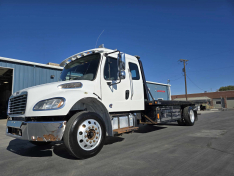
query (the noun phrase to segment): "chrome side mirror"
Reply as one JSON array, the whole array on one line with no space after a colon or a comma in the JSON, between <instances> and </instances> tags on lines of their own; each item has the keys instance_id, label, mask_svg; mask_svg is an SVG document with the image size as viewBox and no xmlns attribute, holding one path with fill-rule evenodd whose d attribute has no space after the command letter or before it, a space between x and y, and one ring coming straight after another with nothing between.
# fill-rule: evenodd
<instances>
[{"instance_id":1,"label":"chrome side mirror","mask_svg":"<svg viewBox=\"0 0 234 176\"><path fill-rule=\"evenodd\" d=\"M118 67L119 71L124 71L125 69L125 53L119 53L118 56Z\"/></svg>"},{"instance_id":2,"label":"chrome side mirror","mask_svg":"<svg viewBox=\"0 0 234 176\"><path fill-rule=\"evenodd\" d=\"M120 79L125 79L125 54L123 53L119 53L118 56L118 60L117 58L118 62L118 66L119 74Z\"/></svg>"},{"instance_id":3,"label":"chrome side mirror","mask_svg":"<svg viewBox=\"0 0 234 176\"><path fill-rule=\"evenodd\" d=\"M119 74L120 79L125 79L125 71L120 71Z\"/></svg>"}]
</instances>

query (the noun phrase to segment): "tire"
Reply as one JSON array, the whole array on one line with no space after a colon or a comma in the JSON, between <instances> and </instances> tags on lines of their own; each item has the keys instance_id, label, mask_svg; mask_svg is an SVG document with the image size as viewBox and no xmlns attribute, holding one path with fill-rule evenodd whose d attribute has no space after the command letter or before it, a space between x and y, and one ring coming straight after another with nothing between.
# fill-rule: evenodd
<instances>
[{"instance_id":1,"label":"tire","mask_svg":"<svg viewBox=\"0 0 234 176\"><path fill-rule=\"evenodd\" d=\"M183 110L183 117L186 125L189 126L193 126L195 123L195 115L192 107L185 107Z\"/></svg>"},{"instance_id":2,"label":"tire","mask_svg":"<svg viewBox=\"0 0 234 176\"><path fill-rule=\"evenodd\" d=\"M44 142L32 141L28 141L31 143L37 146L45 146L50 144L52 142Z\"/></svg>"},{"instance_id":3,"label":"tire","mask_svg":"<svg viewBox=\"0 0 234 176\"><path fill-rule=\"evenodd\" d=\"M64 141L64 143L68 150L70 154L79 159L83 159L88 158L94 156L99 153L103 146L106 135L106 130L105 125L101 117L97 114L93 112L82 111L73 115L69 120L65 129L64 136L63 135Z\"/></svg>"},{"instance_id":4,"label":"tire","mask_svg":"<svg viewBox=\"0 0 234 176\"><path fill-rule=\"evenodd\" d=\"M198 121L198 115L197 111L194 111L195 119L195 121Z\"/></svg>"},{"instance_id":5,"label":"tire","mask_svg":"<svg viewBox=\"0 0 234 176\"><path fill-rule=\"evenodd\" d=\"M177 120L178 125L181 126L185 126L186 125L184 121L184 119L179 119L181 120Z\"/></svg>"}]
</instances>

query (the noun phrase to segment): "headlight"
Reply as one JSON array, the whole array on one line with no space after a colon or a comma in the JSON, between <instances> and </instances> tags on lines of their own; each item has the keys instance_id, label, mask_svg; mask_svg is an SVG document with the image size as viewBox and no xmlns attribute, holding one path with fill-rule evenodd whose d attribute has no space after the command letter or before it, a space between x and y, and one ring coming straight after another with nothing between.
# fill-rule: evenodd
<instances>
[{"instance_id":1,"label":"headlight","mask_svg":"<svg viewBox=\"0 0 234 176\"><path fill-rule=\"evenodd\" d=\"M33 110L50 110L62 108L64 106L65 100L64 98L51 98L53 99L49 99L38 102L34 107Z\"/></svg>"},{"instance_id":2,"label":"headlight","mask_svg":"<svg viewBox=\"0 0 234 176\"><path fill-rule=\"evenodd\" d=\"M80 82L77 82L73 83L68 83L59 85L58 88L63 89L76 88L81 88L82 87L82 83Z\"/></svg>"}]
</instances>

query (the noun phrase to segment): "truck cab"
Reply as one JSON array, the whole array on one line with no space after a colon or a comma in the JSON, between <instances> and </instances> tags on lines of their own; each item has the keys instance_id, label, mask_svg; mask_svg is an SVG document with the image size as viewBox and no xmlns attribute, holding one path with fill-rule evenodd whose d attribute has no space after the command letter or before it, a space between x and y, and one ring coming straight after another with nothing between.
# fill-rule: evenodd
<instances>
[{"instance_id":1,"label":"truck cab","mask_svg":"<svg viewBox=\"0 0 234 176\"><path fill-rule=\"evenodd\" d=\"M53 141L58 141L63 140L65 145L70 153L77 158L86 158L96 155L102 148L106 135L111 136L120 134L126 132L137 130L138 123L149 123L156 124L160 119L163 113L159 111L159 107L156 108L157 105L164 105L162 109L167 105L156 101L149 101L149 92L146 83L142 64L138 56L132 56L121 52L117 50L112 50L104 48L96 48L91 50L80 52L64 60L60 65L64 67L60 77L60 81L56 82L32 87L16 92L10 97L8 105L8 118L6 131L6 135L20 139L27 140L36 145L46 145ZM184 103L179 109L177 119L184 123L189 123L185 119L194 120L189 124L193 126L196 116L196 112L192 107L188 108L192 103ZM181 103L175 103L170 106L177 106ZM186 111L186 115L182 114Z\"/></svg>"}]
</instances>

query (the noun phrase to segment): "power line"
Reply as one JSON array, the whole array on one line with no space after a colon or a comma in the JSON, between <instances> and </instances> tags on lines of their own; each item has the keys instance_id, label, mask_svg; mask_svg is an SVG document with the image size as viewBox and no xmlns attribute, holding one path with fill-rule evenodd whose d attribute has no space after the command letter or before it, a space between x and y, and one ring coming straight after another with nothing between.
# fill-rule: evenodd
<instances>
[{"instance_id":1,"label":"power line","mask_svg":"<svg viewBox=\"0 0 234 176\"><path fill-rule=\"evenodd\" d=\"M183 76L180 77L176 79L172 80L169 81L173 81L181 79Z\"/></svg>"},{"instance_id":2,"label":"power line","mask_svg":"<svg viewBox=\"0 0 234 176\"><path fill-rule=\"evenodd\" d=\"M198 86L190 79L188 75L187 76L192 83L197 87L203 91L206 91L202 89Z\"/></svg>"},{"instance_id":3,"label":"power line","mask_svg":"<svg viewBox=\"0 0 234 176\"><path fill-rule=\"evenodd\" d=\"M172 77L171 75L170 78L171 78L178 77L177 73L178 75L178 71L176 72L174 72ZM181 71L181 73L182 73L182 72ZM176 79L177 79L178 78L176 78Z\"/></svg>"},{"instance_id":4,"label":"power line","mask_svg":"<svg viewBox=\"0 0 234 176\"><path fill-rule=\"evenodd\" d=\"M191 58L192 59L196 59L205 58L211 56L220 54L225 53L232 51L234 50L232 49L228 49L228 50L221 52L216 53L203 56ZM192 72L196 72L200 70L196 70L197 71L189 71ZM231 67L227 67L227 68L234 67L234 66L229 66ZM221 68L220 69L224 69L225 67ZM203 71L208 71L209 70L205 70ZM180 61L179 59L178 62ZM218 69L220 68L216 68ZM173 62L173 64L174 64L174 63ZM202 71L204 70L201 70Z\"/></svg>"},{"instance_id":5,"label":"power line","mask_svg":"<svg viewBox=\"0 0 234 176\"><path fill-rule=\"evenodd\" d=\"M227 67L223 67L211 69L202 70L190 71L188 69L188 72L192 72L205 71L209 71L216 70L229 68L233 68L234 66L231 66Z\"/></svg>"}]
</instances>

